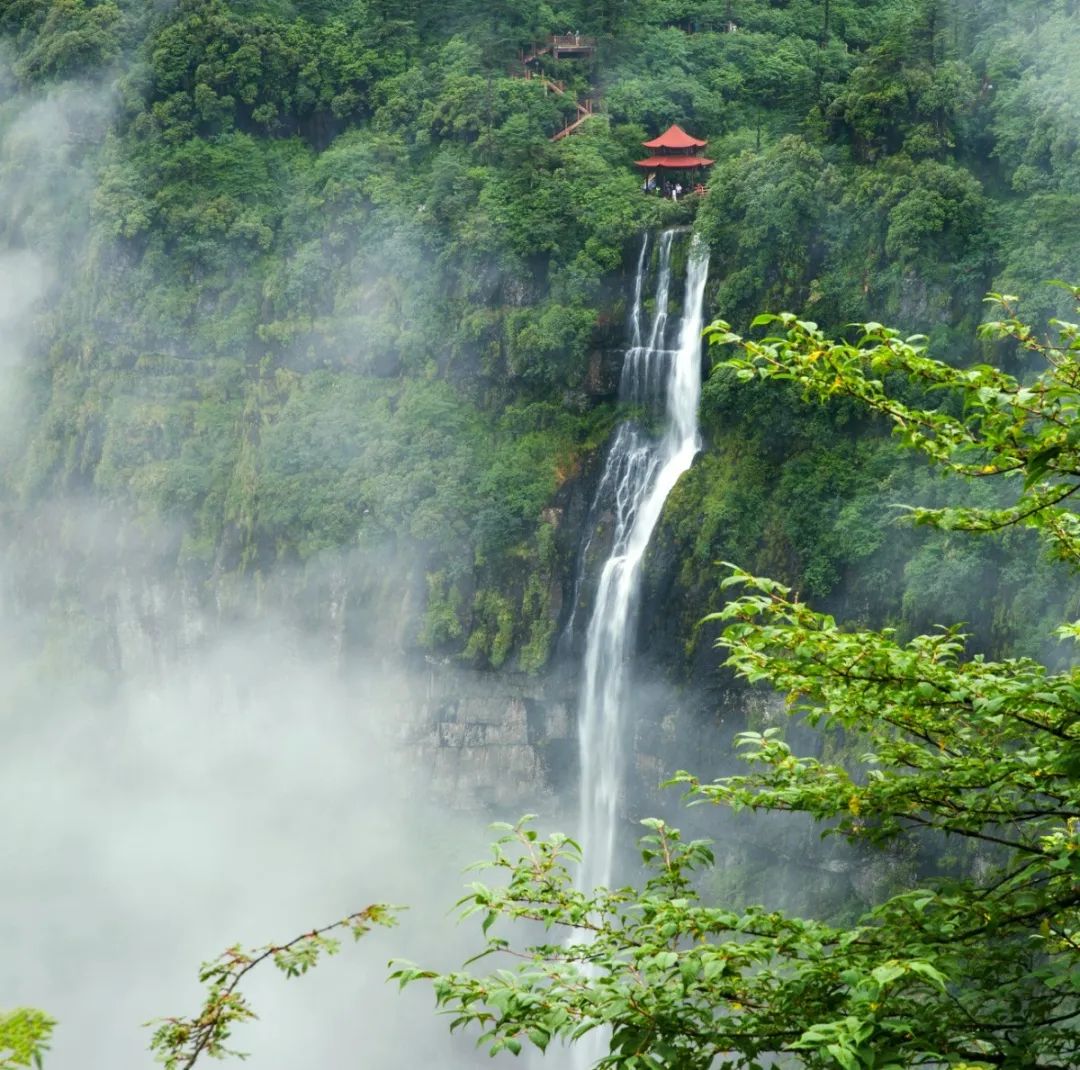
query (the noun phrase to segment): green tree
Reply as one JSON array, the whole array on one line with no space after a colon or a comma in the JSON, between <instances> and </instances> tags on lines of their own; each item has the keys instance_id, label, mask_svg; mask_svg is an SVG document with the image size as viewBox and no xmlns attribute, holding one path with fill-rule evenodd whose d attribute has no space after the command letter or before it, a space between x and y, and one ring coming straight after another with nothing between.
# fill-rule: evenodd
<instances>
[{"instance_id":1,"label":"green tree","mask_svg":"<svg viewBox=\"0 0 1080 1070\"><path fill-rule=\"evenodd\" d=\"M0 1011L0 1070L16 1070L27 1067L41 1068L44 1053L48 1050L50 1037L56 1022L38 1009L19 1008L8 1012Z\"/></svg>"},{"instance_id":2,"label":"green tree","mask_svg":"<svg viewBox=\"0 0 1080 1070\"><path fill-rule=\"evenodd\" d=\"M121 11L114 2L90 3L85 0L50 0L46 3L27 3L15 0L0 15L0 30L10 27L31 40L28 49L16 65L17 75L26 82L44 81L51 77L69 77L86 73L115 60L120 50Z\"/></svg>"},{"instance_id":3,"label":"green tree","mask_svg":"<svg viewBox=\"0 0 1080 1070\"><path fill-rule=\"evenodd\" d=\"M204 1056L215 1059L245 1055L227 1047L234 1025L257 1018L240 985L249 972L268 960L287 978L297 978L307 973L322 957L336 954L341 949L339 940L328 934L347 932L357 941L375 925L395 925L394 909L382 904L373 904L345 918L303 933L283 944L272 944L246 951L239 944L229 948L215 960L201 964L199 979L206 987L206 997L198 1013L190 1017L169 1017L149 1024L156 1026L149 1046L166 1070L189 1070Z\"/></svg>"},{"instance_id":4,"label":"green tree","mask_svg":"<svg viewBox=\"0 0 1080 1070\"><path fill-rule=\"evenodd\" d=\"M844 1068L1077 1066L1080 1059L1080 781L1080 667L1054 673L1030 658L993 662L964 655L964 638L955 627L901 642L893 631L847 631L778 583L734 569L726 583L743 591L719 612L729 664L744 679L784 692L790 715L858 740L864 753L857 763L829 762L797 754L774 727L738 740L752 771L710 783L679 774L695 798L733 808L808 814L852 842L881 847L917 834L931 858L916 887L890 896L848 926L759 908L733 911L703 901L693 874L713 861L706 841L685 842L661 821L651 820L642 855L652 874L643 888L578 890L571 874L580 850L563 836L542 839L525 824L506 828L491 864L503 878L497 886L474 885L463 906L482 915L488 956L509 956L511 965L483 977L466 972L438 975L404 964L395 973L402 983L432 980L438 1003L455 1016L452 1027L477 1026L491 1051L576 1039L596 1028L610 1029L610 1051L597 1065L640 1068L762 1067L781 1052L795 1065ZM869 323L853 343L829 341L815 324L787 315L757 318L776 333L760 341L744 340L719 322L710 329L713 342L741 347L724 372L740 379L793 382L811 399L851 398L890 420L902 442L942 467L971 479L1000 478L1014 494L998 508L955 506L913 511L917 523L982 533L1020 526L1035 528L1053 555L1080 566L1080 515L1069 506L1080 485L1080 326L1058 321L1048 342L1014 317L1011 297L994 295L1006 315L981 329L987 340L1017 345L1045 359L1044 373L1026 383L987 365L959 370L927 357L921 341ZM940 848L945 839L973 845L968 864L946 861ZM522 919L543 926L548 937L520 946ZM1061 627L1061 638L1080 639L1079 622ZM928 396L939 402L932 409L909 399Z\"/></svg>"},{"instance_id":5,"label":"green tree","mask_svg":"<svg viewBox=\"0 0 1080 1070\"><path fill-rule=\"evenodd\" d=\"M396 908L374 903L346 917L304 932L290 940L247 950L238 944L227 949L217 958L201 965L198 978L206 989L203 1004L194 1016L170 1016L146 1024L154 1028L149 1047L166 1070L190 1070L204 1057L220 1060L232 1056L243 1060L247 1055L228 1046L234 1026L258 1018L241 986L249 973L269 961L287 978L300 978L324 958L340 951L340 940L332 934L349 933L357 942L374 926L396 925ZM40 1070L56 1021L38 1009L20 1008L10 1012L0 1011L0 1070L19 1070L31 1067Z\"/></svg>"}]
</instances>

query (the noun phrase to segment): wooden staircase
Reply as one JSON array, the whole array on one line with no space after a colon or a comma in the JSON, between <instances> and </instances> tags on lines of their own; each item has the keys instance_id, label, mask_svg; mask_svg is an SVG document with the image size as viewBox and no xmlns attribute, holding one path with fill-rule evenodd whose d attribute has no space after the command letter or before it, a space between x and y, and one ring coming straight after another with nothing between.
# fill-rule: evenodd
<instances>
[{"instance_id":1,"label":"wooden staircase","mask_svg":"<svg viewBox=\"0 0 1080 1070\"><path fill-rule=\"evenodd\" d=\"M549 139L553 142L558 141L578 130L585 122L595 114L593 110L593 103L591 99L586 99L585 103L575 102L578 114L576 119L571 122Z\"/></svg>"},{"instance_id":2,"label":"wooden staircase","mask_svg":"<svg viewBox=\"0 0 1080 1070\"><path fill-rule=\"evenodd\" d=\"M595 51L596 39L572 35L553 35L545 44L532 46L530 50L521 54L520 68L510 73L516 77L540 81L547 92L565 96L567 92L565 83L551 79L531 66L542 56L551 55L558 59L561 55L577 56L590 55ZM596 100L586 97L584 101L575 100L576 118L551 137L549 141L556 142L577 131L590 118L595 114Z\"/></svg>"},{"instance_id":3,"label":"wooden staircase","mask_svg":"<svg viewBox=\"0 0 1080 1070\"><path fill-rule=\"evenodd\" d=\"M526 67L544 55L551 54L553 47L549 44L544 46L535 45L530 51L522 54L521 59L522 64Z\"/></svg>"}]
</instances>

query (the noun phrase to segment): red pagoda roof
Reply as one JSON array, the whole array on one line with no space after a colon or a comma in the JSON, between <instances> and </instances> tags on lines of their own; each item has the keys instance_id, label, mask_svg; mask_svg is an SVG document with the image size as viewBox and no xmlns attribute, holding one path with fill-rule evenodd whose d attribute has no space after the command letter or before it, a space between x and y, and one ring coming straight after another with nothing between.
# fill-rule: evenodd
<instances>
[{"instance_id":1,"label":"red pagoda roof","mask_svg":"<svg viewBox=\"0 0 1080 1070\"><path fill-rule=\"evenodd\" d=\"M673 168L684 169L708 166L713 164L714 160L698 156L655 156L636 161L636 165L643 168Z\"/></svg>"},{"instance_id":2,"label":"red pagoda roof","mask_svg":"<svg viewBox=\"0 0 1080 1070\"><path fill-rule=\"evenodd\" d=\"M652 140L643 142L644 147L651 149L676 149L699 148L706 146L707 141L697 139L688 134L677 124L672 124L664 133Z\"/></svg>"}]
</instances>

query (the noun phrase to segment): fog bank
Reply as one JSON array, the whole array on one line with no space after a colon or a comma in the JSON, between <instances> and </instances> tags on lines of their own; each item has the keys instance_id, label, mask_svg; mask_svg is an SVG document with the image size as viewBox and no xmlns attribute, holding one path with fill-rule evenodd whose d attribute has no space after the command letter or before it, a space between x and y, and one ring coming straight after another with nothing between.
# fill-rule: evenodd
<instances>
[{"instance_id":1,"label":"fog bank","mask_svg":"<svg viewBox=\"0 0 1080 1070\"><path fill-rule=\"evenodd\" d=\"M460 893L462 866L483 853L483 821L440 814L394 769L386 725L394 719L393 686L371 674L346 679L294 652L285 634L239 634L148 679L125 681L110 702L50 689L9 641L3 673L20 682L17 701L9 688L0 776L0 870L4 875L5 908L0 914L0 1006L38 1005L60 1020L48 1067L123 1070L150 1065L142 1023L158 1015L193 1013L198 1007L197 965L236 941L251 945L284 940L378 900L407 905L399 929L375 932L302 979L287 982L268 966L252 975L248 989L261 1020L237 1031L236 1044L259 1070L304 1066L397 1068L418 1059L442 1066L472 1066L477 1058L468 1044L452 1046L425 990L400 994L385 983L387 958L405 954L442 967L460 963L474 927L458 928L447 910Z\"/></svg>"}]
</instances>

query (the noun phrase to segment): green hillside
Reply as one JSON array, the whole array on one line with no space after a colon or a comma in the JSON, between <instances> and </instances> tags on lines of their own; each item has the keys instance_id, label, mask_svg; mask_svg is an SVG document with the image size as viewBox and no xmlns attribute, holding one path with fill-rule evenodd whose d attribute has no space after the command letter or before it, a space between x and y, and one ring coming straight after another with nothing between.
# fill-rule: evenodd
<instances>
[{"instance_id":1,"label":"green hillside","mask_svg":"<svg viewBox=\"0 0 1080 1070\"><path fill-rule=\"evenodd\" d=\"M32 257L44 280L34 347L20 366L20 389L2 445L6 509L20 517L57 494L83 495L162 531L153 567L179 571L209 596L287 571L316 583L333 560L364 585L389 553L420 600L402 626L405 643L481 665L539 669L549 659L580 533L566 522L614 418L613 397L597 375L621 340L627 275L645 229L693 221L713 249L708 309L742 328L762 309L796 309L831 329L870 319L928 333L935 355L968 360L987 289L1024 294L1025 314L1041 321L1062 307L1045 279L1080 277L1080 155L1075 0L670 0L427 4L419 0L184 0L160 7L135 0L12 0L0 13L0 247ZM697 619L718 600L711 562L724 557L777 576L857 617L930 624L947 583L955 592L949 617L977 616L982 646L1030 648L1055 598L1052 577L1013 576L1007 547L930 542L895 527L889 502L935 499L937 482L898 455L878 425L839 406L822 413L774 393L736 393L723 373L707 382L702 416L709 447L671 501L649 576L670 621L647 632L666 659L682 659ZM641 142L674 121L707 139L715 163L707 198L676 203L643 194L632 164ZM565 94L521 77L520 51L564 31L597 37L595 57L537 61ZM571 136L550 141L591 95L598 111ZM982 353L1015 369L1021 357L1001 346Z\"/></svg>"}]
</instances>

